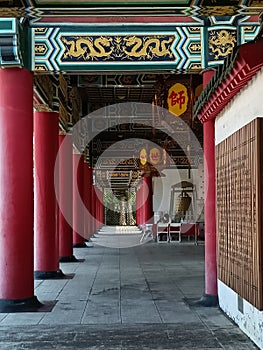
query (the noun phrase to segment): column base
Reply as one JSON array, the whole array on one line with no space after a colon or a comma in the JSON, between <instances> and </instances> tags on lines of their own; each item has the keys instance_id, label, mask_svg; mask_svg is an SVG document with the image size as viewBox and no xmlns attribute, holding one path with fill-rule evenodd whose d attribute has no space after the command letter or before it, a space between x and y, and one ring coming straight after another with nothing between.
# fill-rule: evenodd
<instances>
[{"instance_id":1,"label":"column base","mask_svg":"<svg viewBox=\"0 0 263 350\"><path fill-rule=\"evenodd\" d=\"M219 296L215 295L204 294L196 303L195 301L195 305L198 305L208 307L217 307L219 304L218 297Z\"/></svg>"},{"instance_id":2,"label":"column base","mask_svg":"<svg viewBox=\"0 0 263 350\"><path fill-rule=\"evenodd\" d=\"M34 271L34 278L35 280L48 279L61 279L66 278L66 275L59 269L60 270L52 271Z\"/></svg>"},{"instance_id":3,"label":"column base","mask_svg":"<svg viewBox=\"0 0 263 350\"><path fill-rule=\"evenodd\" d=\"M43 305L37 298L35 295L34 297L23 299L0 299L0 312L3 313L23 312L36 311L42 307Z\"/></svg>"},{"instance_id":4,"label":"column base","mask_svg":"<svg viewBox=\"0 0 263 350\"><path fill-rule=\"evenodd\" d=\"M86 244L85 243L85 242L81 243L77 243L73 244L73 248L87 248Z\"/></svg>"},{"instance_id":5,"label":"column base","mask_svg":"<svg viewBox=\"0 0 263 350\"><path fill-rule=\"evenodd\" d=\"M59 257L59 262L64 262L62 263L69 262L81 262L73 255L71 256L63 256Z\"/></svg>"}]
</instances>

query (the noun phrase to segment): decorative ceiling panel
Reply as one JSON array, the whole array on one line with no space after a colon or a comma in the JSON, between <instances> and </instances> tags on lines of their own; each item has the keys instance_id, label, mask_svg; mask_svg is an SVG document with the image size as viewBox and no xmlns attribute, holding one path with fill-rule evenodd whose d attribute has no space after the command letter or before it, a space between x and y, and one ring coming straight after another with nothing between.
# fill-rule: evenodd
<instances>
[{"instance_id":1,"label":"decorative ceiling panel","mask_svg":"<svg viewBox=\"0 0 263 350\"><path fill-rule=\"evenodd\" d=\"M166 32L164 28L161 30L153 32L149 30L148 34L140 34L137 32L128 32L124 35L121 33L119 28L115 28L117 32L114 35L103 32L94 34L88 31L79 31L78 28L46 28L44 27L32 28L32 39L34 55L32 58L32 70L39 71L80 71L95 70L99 71L112 70L124 70L133 68L137 70L147 70L150 63L151 67L167 69L175 69L179 71L188 71L197 72L202 69L201 44L201 36L202 28L191 26L189 27L176 27L173 32Z\"/></svg>"}]
</instances>

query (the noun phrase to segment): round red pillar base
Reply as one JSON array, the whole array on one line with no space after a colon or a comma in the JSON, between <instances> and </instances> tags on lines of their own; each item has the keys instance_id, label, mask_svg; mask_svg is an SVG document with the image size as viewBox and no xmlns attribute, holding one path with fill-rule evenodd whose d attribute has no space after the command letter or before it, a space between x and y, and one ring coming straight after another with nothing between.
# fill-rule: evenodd
<instances>
[{"instance_id":1,"label":"round red pillar base","mask_svg":"<svg viewBox=\"0 0 263 350\"><path fill-rule=\"evenodd\" d=\"M217 295L214 295L204 294L201 298L199 302L195 303L206 307L217 307L219 303Z\"/></svg>"},{"instance_id":2,"label":"round red pillar base","mask_svg":"<svg viewBox=\"0 0 263 350\"><path fill-rule=\"evenodd\" d=\"M61 279L66 278L65 274L59 269L58 270L50 271L34 271L34 278L35 280L50 279Z\"/></svg>"},{"instance_id":3,"label":"round red pillar base","mask_svg":"<svg viewBox=\"0 0 263 350\"><path fill-rule=\"evenodd\" d=\"M63 256L65 257L61 256L59 257L59 261L62 263L68 263L77 262L81 262L83 261L78 259L73 255L71 256Z\"/></svg>"},{"instance_id":4,"label":"round red pillar base","mask_svg":"<svg viewBox=\"0 0 263 350\"><path fill-rule=\"evenodd\" d=\"M0 234L0 312L19 311L30 309L37 309L42 305L34 295L33 264L33 149L33 74L26 69L12 68L0 69L0 164Z\"/></svg>"},{"instance_id":5,"label":"round red pillar base","mask_svg":"<svg viewBox=\"0 0 263 350\"><path fill-rule=\"evenodd\" d=\"M83 243L73 243L73 248L87 248L87 246L85 242L81 242Z\"/></svg>"},{"instance_id":6,"label":"round red pillar base","mask_svg":"<svg viewBox=\"0 0 263 350\"><path fill-rule=\"evenodd\" d=\"M23 299L13 299L15 300L1 299L0 302L0 312L3 313L25 312L33 312L40 309L43 305L37 298L36 296L32 296L34 297Z\"/></svg>"}]
</instances>

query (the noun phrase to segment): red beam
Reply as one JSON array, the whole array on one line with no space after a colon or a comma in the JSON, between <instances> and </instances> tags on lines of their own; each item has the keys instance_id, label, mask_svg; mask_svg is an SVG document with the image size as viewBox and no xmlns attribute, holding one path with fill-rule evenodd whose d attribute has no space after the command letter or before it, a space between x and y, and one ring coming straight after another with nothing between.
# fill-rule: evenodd
<instances>
[{"instance_id":1,"label":"red beam","mask_svg":"<svg viewBox=\"0 0 263 350\"><path fill-rule=\"evenodd\" d=\"M149 23L196 23L196 21L190 17L178 16L122 16L118 16L110 17L112 16L99 17L95 17L91 16L87 17L79 17L71 16L73 17L67 16L69 17L63 17L63 23L94 23L99 24L110 23L108 24L117 23ZM43 17L39 21L39 23L43 22L44 23L61 23L62 19L59 17Z\"/></svg>"}]
</instances>

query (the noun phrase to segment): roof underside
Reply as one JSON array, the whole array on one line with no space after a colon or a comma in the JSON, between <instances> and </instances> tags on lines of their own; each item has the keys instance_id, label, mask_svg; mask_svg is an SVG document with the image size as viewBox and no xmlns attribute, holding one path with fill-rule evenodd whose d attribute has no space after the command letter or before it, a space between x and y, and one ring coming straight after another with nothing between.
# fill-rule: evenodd
<instances>
[{"instance_id":1,"label":"roof underside","mask_svg":"<svg viewBox=\"0 0 263 350\"><path fill-rule=\"evenodd\" d=\"M233 0L229 1L219 0L65 0L0 0L0 17L26 17L32 27L51 26L83 26L88 25L97 27L108 28L116 23L122 29L121 25L132 26L142 33L144 25L150 26L169 25L174 28L183 23L187 26L198 25L203 26L207 19L217 15L218 19L235 17L247 19L251 23L258 23L258 16L263 10L263 1L245 0ZM128 167L121 161L109 170L103 166L97 170L100 183L120 191L136 185L140 175L139 160L139 152L145 140L149 140L173 156L175 166L177 158L183 160L184 168L189 168L190 155L197 159L195 147L190 148L179 146L179 141L187 142L189 136L178 130L175 139L163 132L163 124L158 130L158 115L155 121L150 114L150 126L142 128L137 121L120 123L116 128L112 127L107 128L93 138L89 146L91 165L95 167L98 162L104 163L103 151L109 147L121 141L123 147L129 144L128 139L136 138L143 141L137 144L131 143L137 153L135 157L124 155L125 161L132 167ZM155 88L158 76L165 80L165 76L172 73L168 63L158 71L145 70L138 73L139 63L134 71L114 73L119 70L107 72L102 70L97 76L96 69L90 75L85 72L79 73L75 72L75 85L80 93L82 104L82 115L86 115L106 106L123 103L145 103L151 106L156 94ZM250 58L245 49L238 49L227 60L224 68L220 68L196 105L195 114L199 116L202 121L214 117L216 111L227 103L230 99L261 66L262 62L262 56L258 62L255 53L262 52L262 41L257 49L251 44L247 49L254 51ZM198 140L202 146L202 130L199 120L193 120L191 111L190 125ZM112 149L112 158L118 160L120 150ZM150 170L161 175L161 166L158 173L152 166ZM148 170L148 163L144 171ZM189 149L188 153L182 150Z\"/></svg>"},{"instance_id":2,"label":"roof underside","mask_svg":"<svg viewBox=\"0 0 263 350\"><path fill-rule=\"evenodd\" d=\"M214 119L224 108L231 100L263 66L263 38L259 38L254 41L237 47L227 58L222 66L218 67L209 83L201 94L194 108L194 115L204 122L210 119Z\"/></svg>"},{"instance_id":3,"label":"roof underside","mask_svg":"<svg viewBox=\"0 0 263 350\"><path fill-rule=\"evenodd\" d=\"M0 0L0 17L10 16L18 10L20 14L30 18L33 22L38 21L45 17L54 22L67 22L67 16L74 22L80 20L88 16L100 16L100 17L109 16L115 21L118 17L126 16L131 18L133 16L139 16L143 22L144 16L152 16L152 18L159 16L159 22L161 21L161 17L165 16L165 22L167 22L169 17L177 16L184 17L184 21L191 20L192 17L200 17L201 19L208 16L232 16L236 15L251 16L258 15L263 9L262 1L254 0L233 0L229 1L219 0L63 0Z\"/></svg>"}]
</instances>

